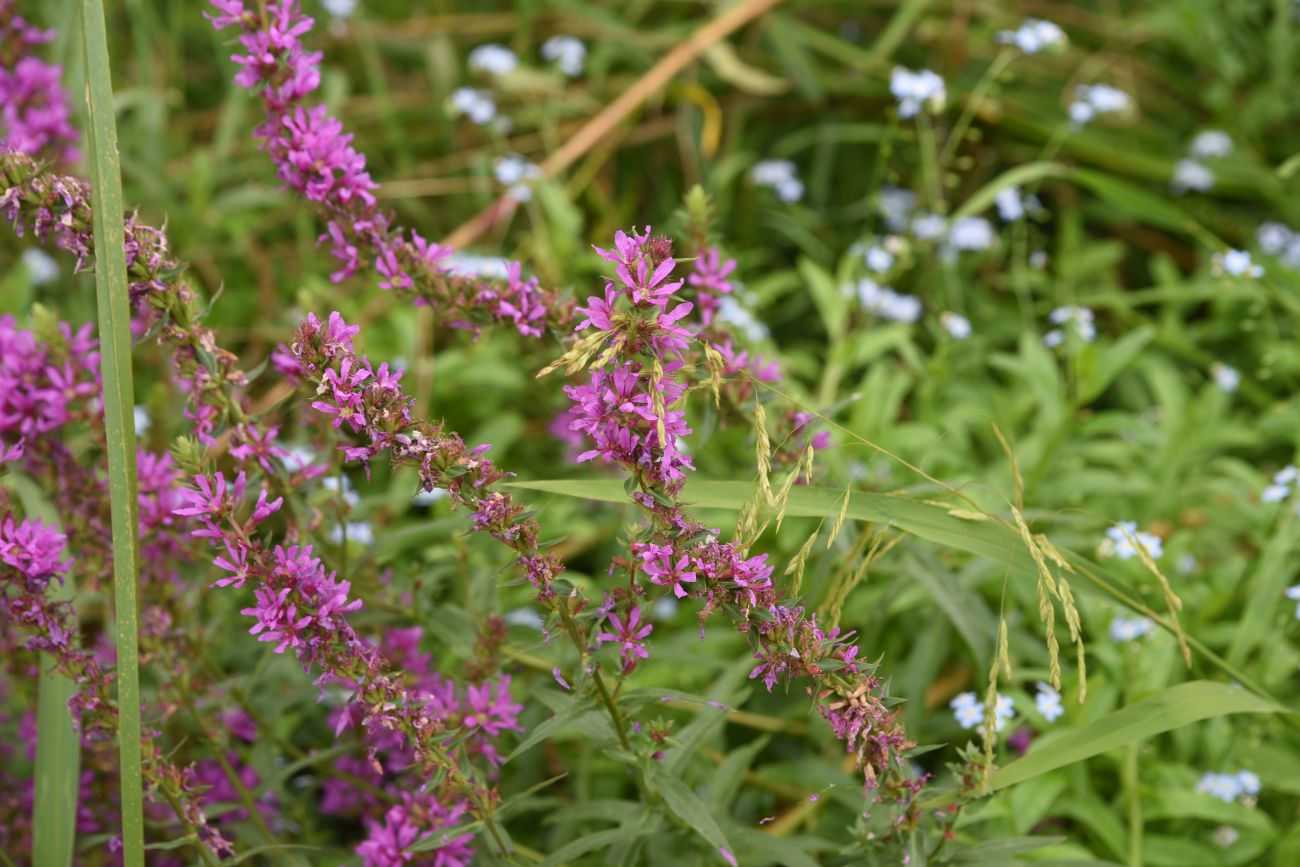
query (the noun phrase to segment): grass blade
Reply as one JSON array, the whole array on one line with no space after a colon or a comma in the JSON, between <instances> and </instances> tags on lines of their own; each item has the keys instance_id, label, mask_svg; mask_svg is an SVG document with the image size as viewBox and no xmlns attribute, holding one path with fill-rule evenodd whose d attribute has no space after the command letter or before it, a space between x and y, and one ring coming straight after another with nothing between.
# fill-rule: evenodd
<instances>
[{"instance_id":1,"label":"grass blade","mask_svg":"<svg viewBox=\"0 0 1300 867\"><path fill-rule=\"evenodd\" d=\"M853 491L846 514L858 521L892 526L932 543L984 557L1011 571L1036 574L1037 567L1019 536L995 520L974 521L963 511L901 495ZM1174 631L1168 619L1142 604L1124 585L1093 562L1067 551L1061 552L1087 583L1083 586L1152 619L1165 630ZM615 479L514 481L508 487L604 502L629 503L622 481ZM753 482L692 479L682 493L685 502L699 507L737 510L753 496ZM832 517L841 509L842 490L799 486L791 491L786 512L787 516ZM1273 695L1238 667L1209 649L1204 643L1190 636L1186 637L1193 651L1227 675L1269 701ZM1300 729L1300 720L1288 716L1288 723Z\"/></svg>"},{"instance_id":2,"label":"grass blade","mask_svg":"<svg viewBox=\"0 0 1300 867\"><path fill-rule=\"evenodd\" d=\"M97 303L103 382L103 397L111 505L117 665L117 697L120 717L119 746L123 855L125 867L144 867L140 703L137 620L137 561L138 531L133 383L131 361L130 303L126 269L122 193L112 83L102 0L82 0L83 41L86 61L89 152L92 176Z\"/></svg>"},{"instance_id":3,"label":"grass blade","mask_svg":"<svg viewBox=\"0 0 1300 867\"><path fill-rule=\"evenodd\" d=\"M49 654L43 654L38 683L37 738L34 784L32 864L36 867L69 867L72 863L76 831L75 825L79 794L80 740L68 708L68 702L77 689L75 683L57 671ZM27 514L50 523L57 523L58 515L40 487L25 475L12 474L9 482L16 490ZM76 595L72 574L64 574L62 583L52 582L46 594L53 601L70 600ZM69 553L66 549L59 557L66 560Z\"/></svg>"},{"instance_id":4,"label":"grass blade","mask_svg":"<svg viewBox=\"0 0 1300 867\"><path fill-rule=\"evenodd\" d=\"M1059 768L1126 745L1209 718L1238 713L1291 713L1287 709L1239 687L1207 681L1193 681L1165 689L1077 728L1062 732L1059 737L1044 737L1028 755L994 772L990 780L991 790L997 791Z\"/></svg>"}]
</instances>

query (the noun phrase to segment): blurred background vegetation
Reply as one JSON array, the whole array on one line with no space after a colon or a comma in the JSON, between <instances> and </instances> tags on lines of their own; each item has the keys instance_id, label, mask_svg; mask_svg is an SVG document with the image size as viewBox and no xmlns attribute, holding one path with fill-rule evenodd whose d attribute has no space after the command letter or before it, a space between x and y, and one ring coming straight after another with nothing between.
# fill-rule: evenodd
<instances>
[{"instance_id":1,"label":"blurred background vegetation","mask_svg":"<svg viewBox=\"0 0 1300 867\"><path fill-rule=\"evenodd\" d=\"M1294 578L1299 529L1293 508L1259 501L1273 473L1296 458L1300 272L1259 251L1257 229L1268 222L1300 227L1300 99L1300 12L1291 0L1050 2L791 1L711 49L558 177L540 182L524 207L475 241L470 252L520 258L547 284L583 297L599 288L600 263L588 250L622 227L678 228L685 192L698 183L713 197L716 242L737 261L746 306L763 325L753 346L781 362L790 392L852 431L1004 514L1015 497L1012 466L994 423L1017 454L1026 518L1059 545L1094 554L1112 523L1130 519L1165 542L1161 564L1184 602L1183 627L1294 708L1300 627L1282 593ZM209 27L197 2L114 3L110 22L126 197L149 223L166 224L173 248L212 300L210 322L253 370L310 310L367 322L365 352L412 366L423 406L525 478L579 476L547 428L564 403L556 382L532 380L559 345L497 331L476 341L439 325L429 336L409 306L388 300L368 273L334 285L315 219L278 181L250 133L261 121L256 103L231 83L233 40ZM444 238L503 194L494 161L514 153L537 163L723 8L708 2L363 2L345 19L305 3L320 22L311 44L325 53L322 94L365 152L384 203L428 239ZM1223 718L1148 741L1134 757L1115 754L1034 779L967 813L960 830L970 840L1058 831L1070 839L1034 856L1158 865L1300 863L1300 737L1280 719ZM874 564L841 615L893 677L911 735L921 743L965 743L948 700L984 684L1001 611L1010 625L1019 727L1051 729L1033 710L1033 684L1047 675L1034 583L999 564L910 539ZM501 554L463 535L460 517L407 504L414 481L377 470L354 514L384 531L375 547L357 553L363 582L390 582L413 601L409 615L462 655L473 641L467 612L526 607L526 587L498 587ZM1029 164L1021 185L1042 203L1029 219L1003 225L990 249L949 257L937 244L907 243L890 285L920 298L925 311L916 324L879 320L839 290L864 276L858 245L888 233L881 190L907 188L936 213L994 216L990 183ZM800 698L750 691L746 709L790 724L814 743L773 736L751 758L757 780L729 810L751 825L795 790L835 784L847 795L789 820L804 852L829 851L858 803L826 732ZM1067 667L1066 717L1055 726L1077 725L1188 677L1225 677L1199 656L1187 672L1171 635L1111 641L1112 600L1081 596L1090 660L1087 704L1073 701L1077 669ZM711 683L739 703L748 652L742 639L716 627L701 644L690 613L661 606L643 684L702 690ZM628 512L566 498L535 498L575 571L597 589ZM937 495L940 489L838 430L816 464L819 485ZM74 320L93 319L93 286L64 263L53 289L16 267L0 278L0 311L22 314L37 299ZM752 479L752 430L698 409L693 447L704 478ZM948 109L924 124L899 119L888 84L893 66L934 69L947 81ZM1176 195L1169 185L1195 134L1209 128L1229 133L1234 151L1213 163L1213 189ZM51 53L65 65L70 92L81 93L74 1L48 0L25 11L61 31ZM1075 87L1100 81L1129 93L1132 110L1073 130L1066 115ZM1026 15L1057 22L1070 36L1064 51L1013 57L996 36ZM159 409L147 438L161 447L184 426L169 417L159 349L137 352L139 395ZM812 605L877 528L858 527L811 560L805 584ZM1193 791L1203 772L1241 768L1263 778L1258 804L1221 803ZM312 689L287 661L273 666L286 738L310 713ZM1050 311L1068 304L1094 309L1098 339L1045 348ZM451 110L452 93L465 86L489 89L511 129L476 125ZM798 202L785 202L749 176L757 161L791 159L806 189ZM571 79L538 55L544 40L574 34L587 46L584 74ZM1109 561L1110 574L1157 611L1165 610L1159 583L1137 560ZM475 74L465 58L487 42L512 48L521 67L503 78ZM1214 252L1248 248L1267 269L1259 281L1213 274ZM784 564L819 523L796 517L760 543ZM700 736L714 758L753 742L755 731L734 725ZM219 616L206 637L233 672L252 662L256 648L219 645ZM510 632L521 653L561 655L518 618ZM590 794L606 787L599 755L583 755L578 772ZM940 323L944 310L968 317L973 335L955 340ZM535 751L509 774L541 780L546 757ZM571 835L575 819L537 832L531 846ZM0 238L0 260L14 263L28 239ZM1239 371L1239 389L1216 384L1217 364ZM931 771L956 758L952 746L922 759ZM554 691L545 671L528 688Z\"/></svg>"}]
</instances>

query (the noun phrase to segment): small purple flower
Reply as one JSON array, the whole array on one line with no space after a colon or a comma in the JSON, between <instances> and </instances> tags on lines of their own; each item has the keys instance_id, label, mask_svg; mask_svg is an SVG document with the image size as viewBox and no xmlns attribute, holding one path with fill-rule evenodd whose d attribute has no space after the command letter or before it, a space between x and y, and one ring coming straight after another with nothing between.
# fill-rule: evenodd
<instances>
[{"instance_id":1,"label":"small purple flower","mask_svg":"<svg viewBox=\"0 0 1300 867\"><path fill-rule=\"evenodd\" d=\"M523 705L513 702L509 689L511 680L510 675L503 675L495 684L485 683L476 686L472 685L468 688L467 701L468 709L464 719L465 727L481 730L494 737L507 730L521 731L517 716L523 709Z\"/></svg>"},{"instance_id":2,"label":"small purple flower","mask_svg":"<svg viewBox=\"0 0 1300 867\"><path fill-rule=\"evenodd\" d=\"M653 626L648 623L642 623L642 613L639 607L631 606L623 619L617 614L609 614L609 621L612 631L600 632L597 637L599 643L616 642L620 645L620 655L623 665L623 673L627 674L634 670L639 660L648 658L649 654L643 641L653 632Z\"/></svg>"}]
</instances>

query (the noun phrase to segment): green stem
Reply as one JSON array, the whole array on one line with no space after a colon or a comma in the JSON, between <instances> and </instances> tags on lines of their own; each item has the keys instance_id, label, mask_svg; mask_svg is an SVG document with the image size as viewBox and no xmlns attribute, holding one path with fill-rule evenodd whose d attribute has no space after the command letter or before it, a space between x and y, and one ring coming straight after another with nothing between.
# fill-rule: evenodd
<instances>
[{"instance_id":1,"label":"green stem","mask_svg":"<svg viewBox=\"0 0 1300 867\"><path fill-rule=\"evenodd\" d=\"M1128 805L1129 833L1129 844L1128 863L1129 867L1142 867L1143 818L1138 788L1138 754L1139 742L1132 742L1126 749L1123 771L1123 784Z\"/></svg>"},{"instance_id":2,"label":"green stem","mask_svg":"<svg viewBox=\"0 0 1300 867\"><path fill-rule=\"evenodd\" d=\"M923 107L916 115L923 183L931 212L942 215L946 213L946 209L942 187L942 179L938 161L938 151L933 123L927 110Z\"/></svg>"},{"instance_id":3,"label":"green stem","mask_svg":"<svg viewBox=\"0 0 1300 867\"><path fill-rule=\"evenodd\" d=\"M612 721L622 748L629 752L633 752L623 718L605 684L599 668L594 668L591 678L595 684L603 705ZM585 644L572 617L563 600L557 600L556 608L560 614L567 633L581 655L585 658Z\"/></svg>"},{"instance_id":4,"label":"green stem","mask_svg":"<svg viewBox=\"0 0 1300 867\"><path fill-rule=\"evenodd\" d=\"M973 120L978 107L997 80L1014 59L1018 52L1014 49L1006 48L996 57L965 101L962 113L950 133L938 160L938 165L941 172L953 158Z\"/></svg>"},{"instance_id":5,"label":"green stem","mask_svg":"<svg viewBox=\"0 0 1300 867\"><path fill-rule=\"evenodd\" d=\"M632 748L626 732L626 728L621 714L617 709L601 675L600 671L597 667L593 672L592 678L601 697L602 702L609 713L615 725L620 744L626 751L631 752Z\"/></svg>"},{"instance_id":6,"label":"green stem","mask_svg":"<svg viewBox=\"0 0 1300 867\"><path fill-rule=\"evenodd\" d=\"M121 180L112 83L102 0L82 0L83 43L87 67L86 91L94 205L95 270L111 512L115 606L118 701L120 720L119 745L123 857L125 867L144 867L143 797L138 652L136 447L133 420L133 400L131 316L126 268Z\"/></svg>"}]
</instances>

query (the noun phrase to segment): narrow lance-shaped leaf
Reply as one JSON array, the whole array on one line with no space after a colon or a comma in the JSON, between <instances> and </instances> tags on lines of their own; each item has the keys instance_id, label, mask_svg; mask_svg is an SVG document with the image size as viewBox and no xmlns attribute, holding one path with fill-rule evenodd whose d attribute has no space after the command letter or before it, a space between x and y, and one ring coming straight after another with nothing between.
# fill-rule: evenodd
<instances>
[{"instance_id":1,"label":"narrow lance-shaped leaf","mask_svg":"<svg viewBox=\"0 0 1300 867\"><path fill-rule=\"evenodd\" d=\"M1209 718L1241 713L1291 713L1287 709L1239 687L1207 681L1192 681L1163 690L1054 738L1044 738L1028 755L996 771L990 779L990 789L997 791L1048 772L1126 745Z\"/></svg>"},{"instance_id":2,"label":"narrow lance-shaped leaf","mask_svg":"<svg viewBox=\"0 0 1300 867\"><path fill-rule=\"evenodd\" d=\"M117 666L117 695L120 719L118 736L119 746L123 857L125 867L140 867L144 864L139 673L138 669L137 564L138 531L133 386L131 359L131 316L125 257L125 238L120 169L106 28L102 0L82 0L83 43L87 72L87 98L94 212L95 269L111 511Z\"/></svg>"},{"instance_id":3,"label":"narrow lance-shaped leaf","mask_svg":"<svg viewBox=\"0 0 1300 867\"><path fill-rule=\"evenodd\" d=\"M67 704L76 691L76 684L56 669L51 656L42 653L38 685L37 734L32 834L33 838L32 861L34 867L67 867L72 864L79 790L80 740ZM27 515L53 523L57 521L57 513L38 486L25 476L14 474L9 483L16 488ZM52 582L46 593L52 601L71 600L75 594L75 585L71 574L65 574L61 582ZM65 550L61 556L65 560L70 554Z\"/></svg>"}]
</instances>

